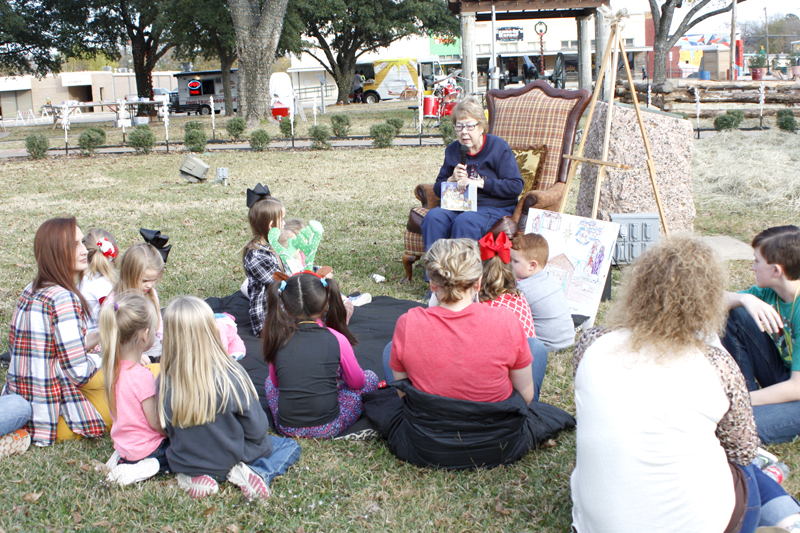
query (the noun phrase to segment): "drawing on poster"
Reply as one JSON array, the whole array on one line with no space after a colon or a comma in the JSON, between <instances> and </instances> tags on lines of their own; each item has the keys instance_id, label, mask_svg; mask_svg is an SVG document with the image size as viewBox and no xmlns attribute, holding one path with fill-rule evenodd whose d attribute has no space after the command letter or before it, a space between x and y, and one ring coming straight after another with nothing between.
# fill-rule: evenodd
<instances>
[{"instance_id":1,"label":"drawing on poster","mask_svg":"<svg viewBox=\"0 0 800 533\"><path fill-rule=\"evenodd\" d=\"M618 223L604 221L530 208L524 233L539 233L548 241L549 255L546 271L560 281L570 307L571 314L590 316L587 327L593 324L598 309L620 227Z\"/></svg>"}]
</instances>

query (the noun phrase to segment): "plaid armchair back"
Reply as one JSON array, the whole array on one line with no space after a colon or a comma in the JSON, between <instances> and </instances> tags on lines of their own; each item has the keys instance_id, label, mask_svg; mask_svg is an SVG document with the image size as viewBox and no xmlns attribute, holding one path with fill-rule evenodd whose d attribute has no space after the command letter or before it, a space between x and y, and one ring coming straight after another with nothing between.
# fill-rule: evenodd
<instances>
[{"instance_id":1,"label":"plaid armchair back","mask_svg":"<svg viewBox=\"0 0 800 533\"><path fill-rule=\"evenodd\" d=\"M491 133L504 139L512 149L526 149L532 146L547 145L548 149L540 182L540 190L549 189L557 180L559 168L563 160L562 153L571 153L571 146L565 151L564 142L565 132L570 113L579 100L575 99L566 99L548 96L540 88L535 88L520 96L505 98L494 98L494 115L492 119Z\"/></svg>"}]
</instances>

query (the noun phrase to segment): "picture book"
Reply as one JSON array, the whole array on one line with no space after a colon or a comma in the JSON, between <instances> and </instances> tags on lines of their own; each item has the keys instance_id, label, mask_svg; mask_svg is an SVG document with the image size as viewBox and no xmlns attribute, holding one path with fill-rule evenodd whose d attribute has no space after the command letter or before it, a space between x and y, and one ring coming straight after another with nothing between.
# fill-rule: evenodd
<instances>
[{"instance_id":1,"label":"picture book","mask_svg":"<svg viewBox=\"0 0 800 533\"><path fill-rule=\"evenodd\" d=\"M457 183L453 182L443 182L441 185L441 208L456 211L477 211L477 187L471 183L464 192L459 192Z\"/></svg>"}]
</instances>

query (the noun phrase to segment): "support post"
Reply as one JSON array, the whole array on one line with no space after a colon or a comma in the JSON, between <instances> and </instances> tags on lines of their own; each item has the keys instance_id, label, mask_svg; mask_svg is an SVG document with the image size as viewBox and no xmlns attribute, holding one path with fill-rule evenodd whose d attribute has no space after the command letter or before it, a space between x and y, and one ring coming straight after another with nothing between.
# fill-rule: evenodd
<instances>
[{"instance_id":1,"label":"support post","mask_svg":"<svg viewBox=\"0 0 800 533\"><path fill-rule=\"evenodd\" d=\"M733 0L732 5L731 30L730 44L729 51L730 49L729 58L729 80L733 80L737 79L734 73L736 52L736 26L737 0Z\"/></svg>"},{"instance_id":2,"label":"support post","mask_svg":"<svg viewBox=\"0 0 800 533\"><path fill-rule=\"evenodd\" d=\"M488 85L487 89L499 89L499 70L496 63L497 59L495 46L496 36L496 12L494 4L492 4L491 9L491 57L489 62Z\"/></svg>"},{"instance_id":3,"label":"support post","mask_svg":"<svg viewBox=\"0 0 800 533\"><path fill-rule=\"evenodd\" d=\"M607 33L608 28L606 26L604 20L605 17L601 11L595 9L595 74L594 79L596 83L601 83L600 79L607 79L608 77L607 72L604 72L603 78L601 78L600 72L603 67L603 62L598 59L604 57L608 38ZM601 99L605 98L604 86L599 96Z\"/></svg>"},{"instance_id":4,"label":"support post","mask_svg":"<svg viewBox=\"0 0 800 533\"><path fill-rule=\"evenodd\" d=\"M589 17L585 16L576 18L578 33L578 60L579 82L579 88L584 89L591 90L592 71L591 68L591 52L589 32Z\"/></svg>"},{"instance_id":5,"label":"support post","mask_svg":"<svg viewBox=\"0 0 800 533\"><path fill-rule=\"evenodd\" d=\"M462 73L461 77L465 79L464 93L468 95L478 92L477 77L477 58L474 45L475 39L475 31L476 17L475 13L461 13L461 20L462 67Z\"/></svg>"}]
</instances>

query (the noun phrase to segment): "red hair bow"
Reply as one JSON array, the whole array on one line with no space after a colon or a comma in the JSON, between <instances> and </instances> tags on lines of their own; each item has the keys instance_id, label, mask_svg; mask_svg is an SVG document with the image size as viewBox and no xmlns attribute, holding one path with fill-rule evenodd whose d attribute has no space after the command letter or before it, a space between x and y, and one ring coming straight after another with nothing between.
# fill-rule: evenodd
<instances>
[{"instance_id":1,"label":"red hair bow","mask_svg":"<svg viewBox=\"0 0 800 533\"><path fill-rule=\"evenodd\" d=\"M110 259L114 258L118 255L118 251L114 245L109 239L103 237L96 243L99 249L104 256Z\"/></svg>"},{"instance_id":2,"label":"red hair bow","mask_svg":"<svg viewBox=\"0 0 800 533\"><path fill-rule=\"evenodd\" d=\"M482 261L488 260L496 255L500 257L501 261L506 264L510 263L510 251L512 244L505 232L501 231L495 239L491 233L486 234L479 242Z\"/></svg>"}]
</instances>

